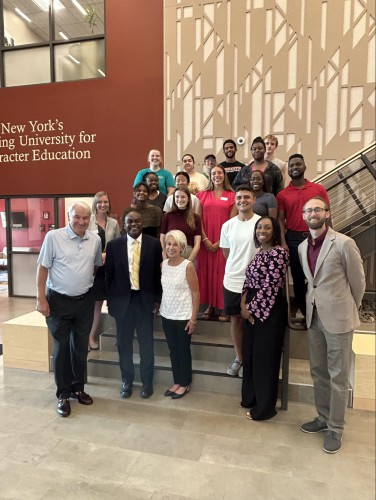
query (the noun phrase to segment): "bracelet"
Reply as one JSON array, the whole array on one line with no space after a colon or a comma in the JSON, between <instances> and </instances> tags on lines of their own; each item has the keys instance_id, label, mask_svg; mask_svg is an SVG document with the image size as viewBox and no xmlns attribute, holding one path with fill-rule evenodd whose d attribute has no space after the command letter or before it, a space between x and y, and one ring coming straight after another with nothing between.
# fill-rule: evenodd
<instances>
[{"instance_id":1,"label":"bracelet","mask_svg":"<svg viewBox=\"0 0 376 500\"><path fill-rule=\"evenodd\" d=\"M207 237L203 239L202 238L202 242L206 241L207 239L208 241L208 237Z\"/></svg>"},{"instance_id":2,"label":"bracelet","mask_svg":"<svg viewBox=\"0 0 376 500\"><path fill-rule=\"evenodd\" d=\"M194 321L191 319L188 321L195 325L197 324L197 321Z\"/></svg>"}]
</instances>

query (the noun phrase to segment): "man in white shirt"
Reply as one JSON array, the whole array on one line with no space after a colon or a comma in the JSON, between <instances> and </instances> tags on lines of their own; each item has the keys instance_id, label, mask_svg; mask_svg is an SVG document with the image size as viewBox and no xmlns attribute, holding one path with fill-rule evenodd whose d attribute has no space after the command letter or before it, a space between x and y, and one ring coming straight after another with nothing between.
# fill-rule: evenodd
<instances>
[{"instance_id":1,"label":"man in white shirt","mask_svg":"<svg viewBox=\"0 0 376 500\"><path fill-rule=\"evenodd\" d=\"M245 278L245 272L248 265L255 255L256 249L254 243L254 229L256 222L261 217L253 212L253 207L256 200L253 189L248 185L241 185L236 188L235 195L235 201L239 214L222 225L220 241L220 246L226 259L226 264L223 287L224 289L224 313L230 315L231 327L231 334L235 351L235 358L227 370L227 375L236 376L241 368L242 360L243 322L240 312L241 293Z\"/></svg>"}]
</instances>

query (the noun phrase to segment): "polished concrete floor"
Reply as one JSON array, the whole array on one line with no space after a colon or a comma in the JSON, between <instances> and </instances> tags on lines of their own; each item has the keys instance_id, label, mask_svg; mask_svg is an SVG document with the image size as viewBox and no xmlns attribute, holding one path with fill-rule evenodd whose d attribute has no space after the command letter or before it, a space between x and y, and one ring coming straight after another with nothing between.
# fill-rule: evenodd
<instances>
[{"instance_id":1,"label":"polished concrete floor","mask_svg":"<svg viewBox=\"0 0 376 500\"><path fill-rule=\"evenodd\" d=\"M156 386L154 395L147 401L139 399L137 387L129 401L118 397L119 383L107 379L91 378L85 389L95 398L93 406L85 407L72 400L72 415L64 420L56 414L55 388L52 374L13 369L3 369L0 356L0 499L100 499L205 500L209 499L241 500L245 499L280 500L367 500L375 500L375 413L349 409L342 450L333 456L322 452L324 434L306 435L299 430L300 424L316 415L312 405L290 403L288 411L280 411L275 418L267 422L251 422L244 418L245 410L238 407L239 395L224 395L193 391L178 402L162 396L166 387ZM32 299L8 299L4 302L0 296L0 321L31 311L36 305Z\"/></svg>"}]
</instances>

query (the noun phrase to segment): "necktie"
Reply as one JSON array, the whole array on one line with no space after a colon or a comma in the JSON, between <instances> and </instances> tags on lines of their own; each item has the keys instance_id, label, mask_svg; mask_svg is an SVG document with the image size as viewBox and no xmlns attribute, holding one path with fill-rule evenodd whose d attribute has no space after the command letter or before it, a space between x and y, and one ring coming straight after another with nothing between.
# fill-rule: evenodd
<instances>
[{"instance_id":1,"label":"necktie","mask_svg":"<svg viewBox=\"0 0 376 500\"><path fill-rule=\"evenodd\" d=\"M139 290L140 286L139 285L139 279L140 257L140 243L138 240L134 240L133 258L132 269L132 275L133 287L138 290Z\"/></svg>"}]
</instances>

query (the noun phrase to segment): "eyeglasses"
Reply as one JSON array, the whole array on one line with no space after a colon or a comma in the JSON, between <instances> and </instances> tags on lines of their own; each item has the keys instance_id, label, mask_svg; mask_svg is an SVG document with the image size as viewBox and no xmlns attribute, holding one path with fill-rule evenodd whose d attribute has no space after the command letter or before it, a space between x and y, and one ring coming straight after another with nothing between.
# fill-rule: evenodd
<instances>
[{"instance_id":1,"label":"eyeglasses","mask_svg":"<svg viewBox=\"0 0 376 500\"><path fill-rule=\"evenodd\" d=\"M314 212L316 214L323 213L321 212L326 211L329 209L318 207L313 207L315 208L311 208L303 209L302 211L303 213L309 215L313 213Z\"/></svg>"}]
</instances>

